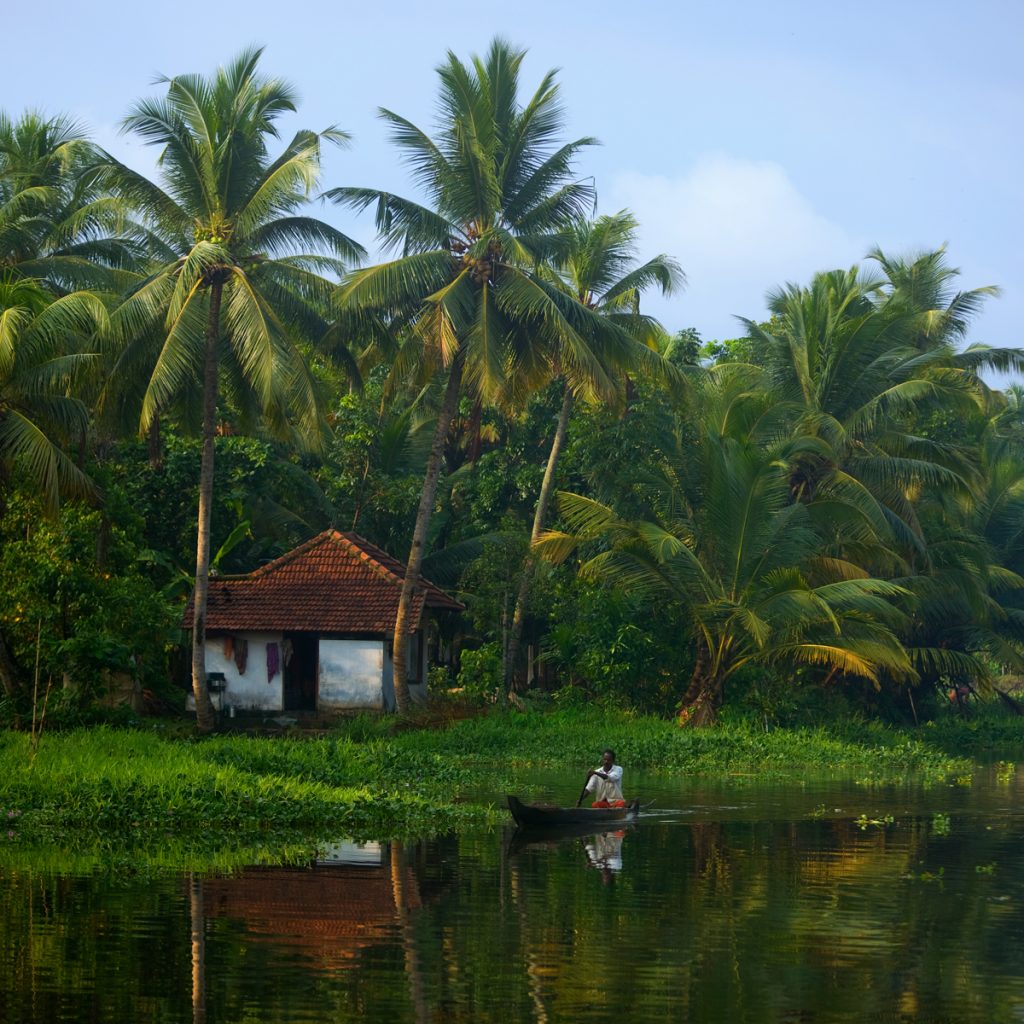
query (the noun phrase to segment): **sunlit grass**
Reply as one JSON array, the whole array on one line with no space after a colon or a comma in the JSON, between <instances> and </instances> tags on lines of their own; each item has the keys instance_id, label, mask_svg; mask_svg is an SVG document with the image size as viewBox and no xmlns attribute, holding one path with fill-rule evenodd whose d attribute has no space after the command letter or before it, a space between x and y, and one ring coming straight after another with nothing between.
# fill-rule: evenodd
<instances>
[{"instance_id":1,"label":"sunlit grass","mask_svg":"<svg viewBox=\"0 0 1024 1024\"><path fill-rule=\"evenodd\" d=\"M275 838L280 842L311 836L385 836L427 833L486 818L486 811L439 799L438 777L416 772L415 762L400 778L381 751L369 746L357 749L347 740L300 741L219 737L200 742L167 740L145 731L99 729L46 737L33 761L27 736L7 734L0 752L0 808L16 837L60 836L64 841L95 835L165 838L219 834L236 837Z\"/></svg>"},{"instance_id":2,"label":"sunlit grass","mask_svg":"<svg viewBox=\"0 0 1024 1024\"><path fill-rule=\"evenodd\" d=\"M875 724L849 724L827 728L765 731L751 722L724 724L709 730L680 729L673 721L599 710L573 710L547 713L497 714L461 721L444 731L423 730L397 734L391 742L404 753L437 754L456 763L486 769L505 765L524 767L591 766L605 747L615 748L620 762L634 768L689 774L748 772L777 777L836 772L883 780L902 778L909 772L940 777L970 769L970 761L909 733ZM1024 745L1024 728L1018 730L1018 742Z\"/></svg>"},{"instance_id":3,"label":"sunlit grass","mask_svg":"<svg viewBox=\"0 0 1024 1024\"><path fill-rule=\"evenodd\" d=\"M596 709L565 709L552 712L493 713L451 722L446 728L416 728L407 721L358 719L340 726L331 736L315 738L221 735L203 739L171 737L156 728L98 728L44 736L34 759L28 736L11 732L0 735L0 852L49 844L59 848L100 849L113 861L143 847L175 864L278 862L308 858L317 843L339 838L374 839L419 836L500 821L499 795L531 769L564 769L573 779L596 762L602 749L613 746L624 766L674 775L774 779L844 776L872 785L913 778L932 781L969 778L975 758L996 748L1005 759L1024 760L1024 726L1018 720L945 724L908 732L873 723L838 723L828 728L765 731L752 722L726 723L712 730L683 730L670 721Z\"/></svg>"}]
</instances>

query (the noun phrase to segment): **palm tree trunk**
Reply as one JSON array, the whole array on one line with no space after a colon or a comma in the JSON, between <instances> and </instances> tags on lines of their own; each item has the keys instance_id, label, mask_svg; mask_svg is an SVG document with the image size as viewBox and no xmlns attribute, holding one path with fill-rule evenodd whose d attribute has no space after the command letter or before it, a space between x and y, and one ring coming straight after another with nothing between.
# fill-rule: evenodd
<instances>
[{"instance_id":1,"label":"palm tree trunk","mask_svg":"<svg viewBox=\"0 0 1024 1024\"><path fill-rule=\"evenodd\" d=\"M419 580L426 539L435 499L444 446L460 395L465 354L460 350L453 359L443 400L436 424L415 525L412 543L400 596L393 640L393 682L397 709L399 713L407 711L411 702L408 686L408 629L412 598Z\"/></svg>"},{"instance_id":2,"label":"palm tree trunk","mask_svg":"<svg viewBox=\"0 0 1024 1024\"><path fill-rule=\"evenodd\" d=\"M711 669L711 656L703 637L698 635L695 662L688 686L682 697L678 721L681 726L700 727L715 724L721 693L721 679Z\"/></svg>"},{"instance_id":3,"label":"palm tree trunk","mask_svg":"<svg viewBox=\"0 0 1024 1024\"><path fill-rule=\"evenodd\" d=\"M5 637L2 630L0 630L0 686L7 698L14 698L21 694L24 688L22 675L10 651Z\"/></svg>"},{"instance_id":4,"label":"palm tree trunk","mask_svg":"<svg viewBox=\"0 0 1024 1024\"><path fill-rule=\"evenodd\" d=\"M219 320L223 283L215 280L210 289L210 306L208 315L203 387L203 441L200 478L197 547L192 635L192 684L197 716L197 730L202 733L212 732L215 726L214 713L207 686L205 663L205 623L208 593L214 469L214 444L218 387L217 347L220 331Z\"/></svg>"},{"instance_id":5,"label":"palm tree trunk","mask_svg":"<svg viewBox=\"0 0 1024 1024\"><path fill-rule=\"evenodd\" d=\"M478 397L471 413L467 431L469 436L468 452L470 464L475 467L480 458L482 445L481 431L482 413L482 401Z\"/></svg>"},{"instance_id":6,"label":"palm tree trunk","mask_svg":"<svg viewBox=\"0 0 1024 1024\"><path fill-rule=\"evenodd\" d=\"M516 664L520 648L526 612L536 564L536 559L532 549L541 533L553 490L556 465L565 442L568 421L574 400L572 389L566 384L564 396L551 449L549 455L535 512L530 541L531 548L527 553L523 568L506 655L504 670L505 692L514 689Z\"/></svg>"},{"instance_id":7,"label":"palm tree trunk","mask_svg":"<svg viewBox=\"0 0 1024 1024\"><path fill-rule=\"evenodd\" d=\"M147 450L150 469L156 471L163 469L163 455L160 419L159 415L153 415L147 433Z\"/></svg>"}]
</instances>

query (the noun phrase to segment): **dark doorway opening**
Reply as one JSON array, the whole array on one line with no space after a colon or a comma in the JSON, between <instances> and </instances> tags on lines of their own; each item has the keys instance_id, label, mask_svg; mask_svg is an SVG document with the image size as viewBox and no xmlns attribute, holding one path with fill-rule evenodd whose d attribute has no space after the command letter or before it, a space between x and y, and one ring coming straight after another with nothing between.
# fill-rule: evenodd
<instances>
[{"instance_id":1,"label":"dark doorway opening","mask_svg":"<svg viewBox=\"0 0 1024 1024\"><path fill-rule=\"evenodd\" d=\"M314 634L286 633L284 637L284 710L316 711L318 670L318 636Z\"/></svg>"}]
</instances>

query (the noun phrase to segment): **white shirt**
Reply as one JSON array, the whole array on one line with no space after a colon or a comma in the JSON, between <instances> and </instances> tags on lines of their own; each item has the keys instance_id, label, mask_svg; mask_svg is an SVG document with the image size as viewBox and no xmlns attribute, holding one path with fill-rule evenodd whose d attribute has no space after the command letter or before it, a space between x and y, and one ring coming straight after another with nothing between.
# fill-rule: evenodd
<instances>
[{"instance_id":1,"label":"white shirt","mask_svg":"<svg viewBox=\"0 0 1024 1024\"><path fill-rule=\"evenodd\" d=\"M611 802L624 799L622 794L621 785L623 770L620 765L615 764L609 769L605 770L603 766L599 766L596 770L604 773L608 778L603 778L599 775L592 775L586 786L586 790L594 794L595 801L603 801Z\"/></svg>"}]
</instances>

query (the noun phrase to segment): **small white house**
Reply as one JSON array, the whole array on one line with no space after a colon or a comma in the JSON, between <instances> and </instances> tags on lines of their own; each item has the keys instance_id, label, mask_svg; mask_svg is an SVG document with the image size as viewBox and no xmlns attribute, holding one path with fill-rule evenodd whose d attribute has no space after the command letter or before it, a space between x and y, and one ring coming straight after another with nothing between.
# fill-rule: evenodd
<instances>
[{"instance_id":1,"label":"small white house","mask_svg":"<svg viewBox=\"0 0 1024 1024\"><path fill-rule=\"evenodd\" d=\"M391 651L404 565L358 535L328 530L248 575L212 578L209 585L206 625L206 670L216 704L243 710L329 712L353 709L389 710L394 706ZM414 700L426 699L426 670L425 619L433 612L461 610L463 606L423 578L414 593L410 618L409 665L410 693Z\"/></svg>"}]
</instances>

